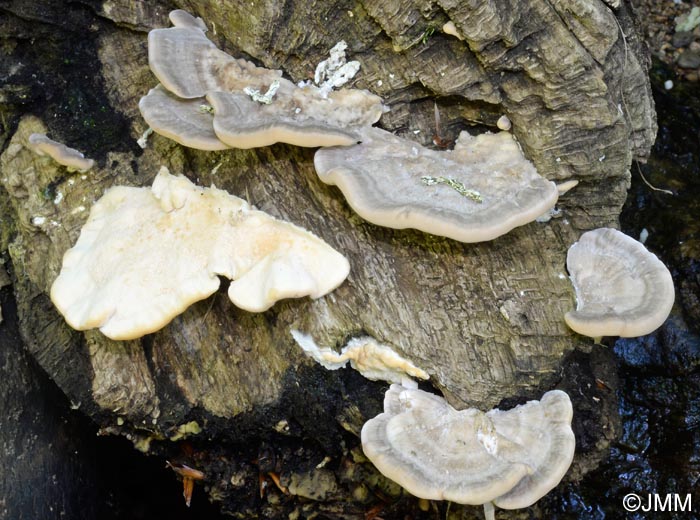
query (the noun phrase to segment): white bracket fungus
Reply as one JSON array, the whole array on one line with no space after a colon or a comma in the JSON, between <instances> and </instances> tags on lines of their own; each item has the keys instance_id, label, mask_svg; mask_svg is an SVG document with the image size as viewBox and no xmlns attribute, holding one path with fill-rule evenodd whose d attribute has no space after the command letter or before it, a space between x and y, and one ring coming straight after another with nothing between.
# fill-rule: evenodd
<instances>
[{"instance_id":1,"label":"white bracket fungus","mask_svg":"<svg viewBox=\"0 0 700 520\"><path fill-rule=\"evenodd\" d=\"M564 315L567 325L578 333L595 338L606 336L634 337L649 334L663 324L670 312L674 302L675 294L671 274L661 261L636 240L612 228L600 228L583 234L578 241L570 247L567 256L567 268L576 293L577 309Z\"/></svg>"},{"instance_id":2,"label":"white bracket fungus","mask_svg":"<svg viewBox=\"0 0 700 520\"><path fill-rule=\"evenodd\" d=\"M366 128L361 133L362 143L353 146L322 149L316 152L314 162L317 173L324 183L338 185L353 209L365 219L377 225L399 229L412 228L466 242L476 242L494 239L516 227L532 221L554 206L558 198L556 185L540 176L532 165L523 155L517 143L509 133L485 134L473 137L463 131L452 151L440 152L427 149L378 128Z\"/></svg>"},{"instance_id":3,"label":"white bracket fungus","mask_svg":"<svg viewBox=\"0 0 700 520\"><path fill-rule=\"evenodd\" d=\"M66 167L71 171L85 172L94 166L94 160L85 158L84 154L59 142L53 140L42 134L34 133L29 136L28 140L29 148L39 155L47 155L60 164Z\"/></svg>"},{"instance_id":4,"label":"white bracket fungus","mask_svg":"<svg viewBox=\"0 0 700 520\"><path fill-rule=\"evenodd\" d=\"M304 146L321 146L344 145L356 142L356 131L377 121L384 111L381 99L367 91L346 89L328 93L334 86L338 86L351 77L351 62L336 70L332 69L341 57L335 56L327 66L328 72L333 72L321 88L310 85L300 88L290 81L281 77L281 71L265 69L241 59L236 59L217 48L206 36L203 28L182 14L178 14L176 27L150 30L148 40L149 66L166 90L174 94L171 99L160 98L151 100L152 105L158 102L160 111L173 110L172 117L160 112L157 117L158 124L152 127L160 134L181 136L182 129L190 136L187 119L191 111L188 104L179 109L174 105L191 99L200 105L205 96L214 109L213 129L220 140L232 147L247 148L282 142ZM200 127L199 120L190 126ZM144 111L144 116L156 117ZM152 90L145 99L155 94ZM178 142L188 141L183 136ZM206 128L207 136L212 130Z\"/></svg>"},{"instance_id":5,"label":"white bracket fungus","mask_svg":"<svg viewBox=\"0 0 700 520\"><path fill-rule=\"evenodd\" d=\"M310 232L251 208L247 202L220 189L197 187L183 176L172 176L166 168L161 168L151 188L113 187L95 204L75 246L65 253L62 269L51 290L51 299L73 329L84 330L98 327L107 337L120 340L136 338L161 328L191 304L212 294L220 286L219 275L232 279L227 295L240 308L253 312L262 312L281 299L308 295L314 298L323 296L341 284L348 274L350 267L346 258Z\"/></svg>"},{"instance_id":6,"label":"white bracket fungus","mask_svg":"<svg viewBox=\"0 0 700 520\"><path fill-rule=\"evenodd\" d=\"M194 27L185 26L150 30L148 38L148 57L151 70L165 88L182 99L202 98L210 91L242 91L245 86L262 87L281 77L280 71L261 68L245 60L237 59L218 49L215 44L208 39L202 30Z\"/></svg>"},{"instance_id":7,"label":"white bracket fungus","mask_svg":"<svg viewBox=\"0 0 700 520\"><path fill-rule=\"evenodd\" d=\"M352 367L370 380L379 380L401 384L406 387L418 387L411 377L429 379L429 374L417 367L409 360L402 357L390 347L379 343L373 338L368 336L353 338L347 343L340 353L326 347L319 347L310 335L304 334L296 330L291 330L291 334L297 343L305 352L328 370L336 370L345 367L349 361Z\"/></svg>"},{"instance_id":8,"label":"white bracket fungus","mask_svg":"<svg viewBox=\"0 0 700 520\"><path fill-rule=\"evenodd\" d=\"M379 471L419 498L454 501L461 504L485 505L485 510L493 515L493 505L507 509L529 507L557 485L570 466L575 448L575 438L571 429L572 407L567 393L556 390L545 393L540 401L532 401L508 411L494 410L484 413L476 409L455 410L441 397L419 390L392 385L385 395L383 413L364 424L361 434L363 450Z\"/></svg>"}]
</instances>

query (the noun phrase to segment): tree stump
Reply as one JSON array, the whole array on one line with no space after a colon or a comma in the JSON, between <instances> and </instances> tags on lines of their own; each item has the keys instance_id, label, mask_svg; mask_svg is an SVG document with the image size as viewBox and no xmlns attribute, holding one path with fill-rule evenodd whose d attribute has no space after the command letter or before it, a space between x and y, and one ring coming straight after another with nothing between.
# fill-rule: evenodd
<instances>
[{"instance_id":1,"label":"tree stump","mask_svg":"<svg viewBox=\"0 0 700 520\"><path fill-rule=\"evenodd\" d=\"M656 132L646 61L628 6L611 7L602 2L525 0L513 2L435 0L343 1L174 2L207 22L209 37L230 54L281 70L293 81L307 80L339 39L348 42L348 55L363 65L353 85L379 94L391 109L379 122L385 129L430 146L435 132L434 103L442 116L441 139L453 140L461 129L493 130L499 116L506 114L525 153L545 178L559 182L578 179L579 185L559 200L559 214L546 223L531 223L488 243L466 244L409 230L397 231L370 225L352 212L337 188L321 184L313 169L313 151L280 144L262 149L203 152L187 149L155 134L142 151L135 142L147 128L138 111L138 99L158 82L147 67L146 31L168 25L169 1L136 3L118 0L57 6L43 0L19 0L0 6L3 50L8 74L0 86L2 249L8 253L22 336L33 356L68 397L107 432L128 436L136 446L204 470L209 495L234 516L286 517L322 511L350 517L372 508L376 500L369 490L378 485L391 497L398 493L362 460L357 434L364 421L380 411L385 385L367 381L349 368L330 373L305 356L289 334L292 328L312 335L319 344L340 348L350 338L364 333L393 348L431 375L429 383L457 407L489 407L540 396L546 389L570 385L564 378L567 355L578 346L589 352L591 344L567 330L562 315L576 303L565 269L566 251L584 229L615 225L629 184L631 160L646 158ZM344 284L325 298L283 301L260 315L233 308L222 289L183 313L162 330L137 341L114 342L94 331L79 333L69 328L46 296L66 250L75 242L92 205L110 185L148 186L162 164L204 186L215 184L274 216L309 229L350 258L351 274ZM578 438L590 434L579 429L609 425L577 455L578 475L596 463L614 434L614 396L611 391L595 411L580 402L594 390L571 396L576 410L586 410L575 422ZM26 148L31 132L43 132L97 160L97 166L85 174L73 173ZM612 378L609 361L589 364L590 374L576 378L583 386L598 377ZM465 40L441 32L450 20ZM268 474L281 475L280 489L271 484ZM282 488L307 499L284 499ZM262 480L268 483L268 492L260 499Z\"/></svg>"}]
</instances>

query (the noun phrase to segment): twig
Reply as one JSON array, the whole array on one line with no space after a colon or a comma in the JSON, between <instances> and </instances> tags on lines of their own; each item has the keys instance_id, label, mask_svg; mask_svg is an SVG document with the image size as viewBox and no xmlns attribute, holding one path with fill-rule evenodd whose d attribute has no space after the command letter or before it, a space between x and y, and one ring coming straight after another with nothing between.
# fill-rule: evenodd
<instances>
[{"instance_id":1,"label":"twig","mask_svg":"<svg viewBox=\"0 0 700 520\"><path fill-rule=\"evenodd\" d=\"M622 76L624 79L624 74L627 67L628 57L628 46L626 36L617 18L615 20L623 40L624 48L624 59ZM672 191L665 189L655 187L645 178L638 163L636 163L639 174L644 183L652 190L671 195L675 195ZM627 115L631 125L631 119L629 110L626 103L624 92L621 85L620 87L620 95L625 114Z\"/></svg>"}]
</instances>

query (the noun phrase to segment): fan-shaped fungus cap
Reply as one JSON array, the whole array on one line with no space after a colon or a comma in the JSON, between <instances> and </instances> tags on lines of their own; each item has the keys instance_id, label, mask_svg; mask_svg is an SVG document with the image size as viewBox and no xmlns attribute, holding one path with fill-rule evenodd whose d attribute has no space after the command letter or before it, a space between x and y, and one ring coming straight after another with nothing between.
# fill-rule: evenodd
<instances>
[{"instance_id":1,"label":"fan-shaped fungus cap","mask_svg":"<svg viewBox=\"0 0 700 520\"><path fill-rule=\"evenodd\" d=\"M567 268L576 293L577 309L564 315L567 325L578 333L592 337L612 336L633 337L649 334L660 326L666 320L674 303L675 293L671 274L662 262L639 242L615 229L601 228L583 234L578 241L570 247L567 257Z\"/></svg>"},{"instance_id":2,"label":"fan-shaped fungus cap","mask_svg":"<svg viewBox=\"0 0 700 520\"><path fill-rule=\"evenodd\" d=\"M51 299L71 326L79 330L98 328L111 339L132 339L159 329L194 302L209 296L219 287L218 274L233 279L227 294L238 307L254 312L266 310L280 299L308 295L315 299L329 292L342 283L349 271L349 264L344 257L312 233L253 209L245 201L216 188L199 188L184 177L171 175L162 167L151 188L113 187L95 204L75 246L64 255L62 270L51 289Z\"/></svg>"},{"instance_id":3,"label":"fan-shaped fungus cap","mask_svg":"<svg viewBox=\"0 0 700 520\"><path fill-rule=\"evenodd\" d=\"M28 141L29 147L35 152L40 155L48 155L57 162L71 170L76 170L82 172L89 170L94 166L94 160L85 158L83 153L51 139L44 134L34 133L29 136Z\"/></svg>"},{"instance_id":4,"label":"fan-shaped fungus cap","mask_svg":"<svg viewBox=\"0 0 700 520\"><path fill-rule=\"evenodd\" d=\"M221 150L229 148L226 144L219 140L213 129L213 108L206 104L205 98L183 99L179 98L170 93L159 84L140 100L139 108L144 119L155 132L171 139L185 146L202 150Z\"/></svg>"},{"instance_id":5,"label":"fan-shaped fungus cap","mask_svg":"<svg viewBox=\"0 0 700 520\"><path fill-rule=\"evenodd\" d=\"M571 429L572 409L568 395L560 391L547 392L540 401L532 401L508 411L493 410L487 413L474 409L457 411L438 396L416 389L408 389L393 384L385 395L384 412L366 423L361 432L363 450L379 471L402 486L417 497L476 505L493 502L500 507L509 508L527 507L538 500L559 482L571 463L575 447L575 439Z\"/></svg>"},{"instance_id":6,"label":"fan-shaped fungus cap","mask_svg":"<svg viewBox=\"0 0 700 520\"><path fill-rule=\"evenodd\" d=\"M466 242L476 242L494 239L516 227L530 222L554 206L558 198L557 185L539 176L533 165L523 156L516 141L509 133L485 134L473 137L463 131L452 152L436 152L377 128L367 128L362 131L360 144L348 147L322 149L316 152L314 162L317 173L323 182L338 185L351 207L363 218L377 225L399 229L412 228Z\"/></svg>"},{"instance_id":7,"label":"fan-shaped fungus cap","mask_svg":"<svg viewBox=\"0 0 700 520\"><path fill-rule=\"evenodd\" d=\"M381 116L383 110L380 98L355 90L344 90L330 93L327 98L322 98L315 87L300 88L281 79L280 87L272 102L268 104L254 102L249 95L224 92L210 92L206 97L214 109L214 130L221 141L235 148L248 148L265 146L280 142L306 147L348 145L358 142L358 131L361 127L370 125Z\"/></svg>"},{"instance_id":8,"label":"fan-shaped fungus cap","mask_svg":"<svg viewBox=\"0 0 700 520\"><path fill-rule=\"evenodd\" d=\"M209 91L241 91L247 86L261 88L281 78L281 71L262 68L242 59L236 59L219 49L205 35L201 29L188 25L176 27L150 30L148 38L148 49L149 65L152 71L165 88L179 97L187 99L204 97Z\"/></svg>"},{"instance_id":9,"label":"fan-shaped fungus cap","mask_svg":"<svg viewBox=\"0 0 700 520\"><path fill-rule=\"evenodd\" d=\"M571 428L573 413L571 402L567 394L559 390L553 390L545 393L539 401L532 401L508 411L492 410L486 414L493 423L497 436L513 442L517 447L510 453L507 448L501 453L509 453L507 456L526 464L531 470L514 488L494 500L495 505L504 509L517 509L530 506L558 485L570 466L573 459L575 448L575 437Z\"/></svg>"}]
</instances>

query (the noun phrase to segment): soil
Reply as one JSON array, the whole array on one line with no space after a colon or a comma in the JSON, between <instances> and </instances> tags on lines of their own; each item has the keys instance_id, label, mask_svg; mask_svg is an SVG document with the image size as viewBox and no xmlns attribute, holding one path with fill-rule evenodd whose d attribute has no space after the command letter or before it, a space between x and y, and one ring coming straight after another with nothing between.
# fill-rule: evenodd
<instances>
[{"instance_id":1,"label":"soil","mask_svg":"<svg viewBox=\"0 0 700 520\"><path fill-rule=\"evenodd\" d=\"M633 0L632 5L638 16L639 21L644 27L643 31L652 56L667 64L673 71L673 76L676 81L684 79L696 83L700 77L700 25L689 31L676 31L679 17L686 15L691 11L693 4L685 2L670 0Z\"/></svg>"}]
</instances>

